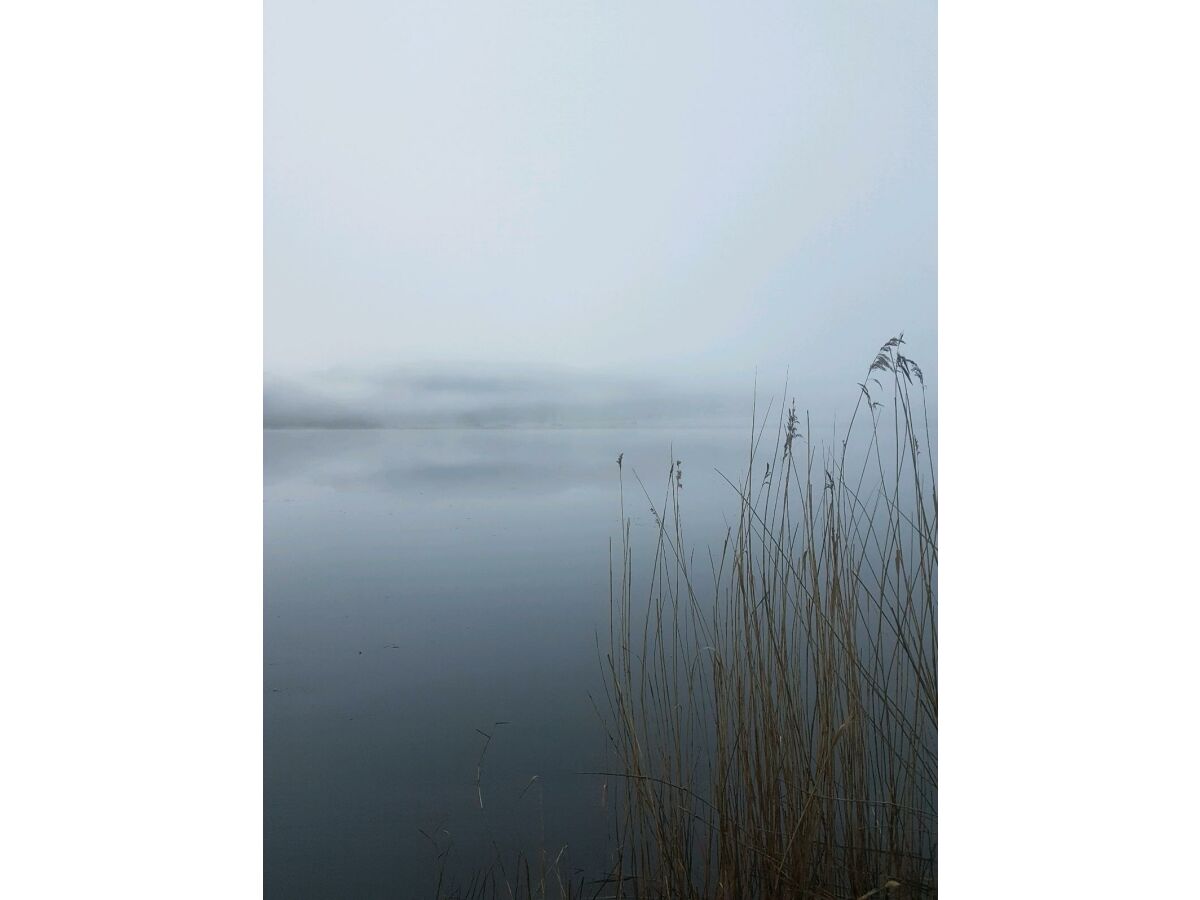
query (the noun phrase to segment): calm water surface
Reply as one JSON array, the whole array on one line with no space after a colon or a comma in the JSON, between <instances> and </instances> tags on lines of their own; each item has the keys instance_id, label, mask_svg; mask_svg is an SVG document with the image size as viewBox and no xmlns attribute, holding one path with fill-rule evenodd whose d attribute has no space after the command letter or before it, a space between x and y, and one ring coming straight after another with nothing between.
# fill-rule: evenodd
<instances>
[{"instance_id":1,"label":"calm water surface","mask_svg":"<svg viewBox=\"0 0 1200 900\"><path fill-rule=\"evenodd\" d=\"M449 868L460 871L491 861L493 841L503 850L569 847L569 867L596 876L606 863L607 823L600 778L576 773L612 768L601 723L588 694L604 705L595 635L607 642L610 538L619 540L618 453L625 453L626 511L633 521L635 547L652 549L654 522L632 473L635 469L660 505L671 455L684 462L683 512L698 554L720 538L737 501L714 467L735 479L746 462L748 430L561 430L266 431L265 440L265 879L268 898L405 898L431 895L437 852L421 830L452 849ZM494 734L483 765L481 811L474 777L484 739L475 729Z\"/></svg>"}]
</instances>

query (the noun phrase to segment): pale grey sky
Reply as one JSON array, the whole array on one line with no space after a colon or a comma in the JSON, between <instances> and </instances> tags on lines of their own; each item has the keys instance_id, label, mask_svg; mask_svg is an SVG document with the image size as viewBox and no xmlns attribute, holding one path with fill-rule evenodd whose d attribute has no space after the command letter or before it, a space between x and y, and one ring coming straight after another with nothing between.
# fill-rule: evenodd
<instances>
[{"instance_id":1,"label":"pale grey sky","mask_svg":"<svg viewBox=\"0 0 1200 900\"><path fill-rule=\"evenodd\" d=\"M397 0L268 0L266 5L265 122L266 369L284 376L328 368L439 364L563 366L648 376L666 372L745 383L755 372L857 380L878 344L902 328L929 374L936 372L936 5L931 2L666 2L659 0L404 2Z\"/></svg>"}]
</instances>

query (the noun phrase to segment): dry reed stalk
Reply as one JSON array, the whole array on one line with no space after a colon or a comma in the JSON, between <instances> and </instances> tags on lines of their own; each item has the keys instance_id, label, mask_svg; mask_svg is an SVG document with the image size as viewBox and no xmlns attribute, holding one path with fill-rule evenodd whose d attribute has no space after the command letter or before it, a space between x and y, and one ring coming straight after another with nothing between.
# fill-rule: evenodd
<instances>
[{"instance_id":1,"label":"dry reed stalk","mask_svg":"<svg viewBox=\"0 0 1200 900\"><path fill-rule=\"evenodd\" d=\"M937 574L937 489L930 441L921 368L902 354L900 336L885 343L870 366L839 453L825 452L820 463L793 407L780 418L770 460L761 460L766 419L752 436L746 475L734 484L740 512L706 574L695 570L687 552L680 511L681 463L672 459L662 500L657 505L638 479L657 526L645 593L635 597L630 522L625 513L623 462L620 458L622 553L611 587L610 646L605 662L610 739L622 772L614 862L619 896L646 898L731 898L936 896Z\"/></svg>"}]
</instances>

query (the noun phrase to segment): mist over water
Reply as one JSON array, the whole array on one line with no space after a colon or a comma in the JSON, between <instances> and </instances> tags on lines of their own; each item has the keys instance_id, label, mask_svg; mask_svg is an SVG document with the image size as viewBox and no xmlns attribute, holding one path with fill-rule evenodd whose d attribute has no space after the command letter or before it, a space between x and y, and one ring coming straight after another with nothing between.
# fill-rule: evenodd
<instances>
[{"instance_id":1,"label":"mist over water","mask_svg":"<svg viewBox=\"0 0 1200 900\"><path fill-rule=\"evenodd\" d=\"M378 367L342 367L282 375L270 371L264 377L264 427L271 429L491 428L748 428L771 409L777 418L782 407L793 401L819 427L830 427L848 417L871 357L872 342L865 340L840 377L835 372L822 379L790 377L786 368L770 375L748 370L743 377L635 376L603 370L528 368L454 364ZM931 353L922 360L933 414L936 394L936 356Z\"/></svg>"},{"instance_id":2,"label":"mist over water","mask_svg":"<svg viewBox=\"0 0 1200 900\"><path fill-rule=\"evenodd\" d=\"M510 368L427 366L368 369L344 368L284 377L268 374L264 382L264 425L269 428L358 428L639 427L652 426L721 427L747 424L755 387L751 377L740 390L712 380L645 378L609 373L563 370L514 371Z\"/></svg>"}]
</instances>

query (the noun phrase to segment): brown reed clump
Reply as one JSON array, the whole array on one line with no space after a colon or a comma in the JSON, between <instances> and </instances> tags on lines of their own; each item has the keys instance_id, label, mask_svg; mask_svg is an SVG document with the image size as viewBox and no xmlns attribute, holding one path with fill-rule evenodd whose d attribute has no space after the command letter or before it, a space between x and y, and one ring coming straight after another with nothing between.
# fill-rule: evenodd
<instances>
[{"instance_id":1,"label":"brown reed clump","mask_svg":"<svg viewBox=\"0 0 1200 900\"><path fill-rule=\"evenodd\" d=\"M623 465L621 560L613 569L609 649L605 660L609 737L618 763L615 849L606 897L723 899L936 897L937 841L937 492L922 370L901 353L902 336L884 343L871 365L840 447L822 449L820 461L794 408L780 415L774 446L764 450L762 426L752 438L747 471L734 486L740 510L721 547L699 568L685 544L679 504L682 484L679 462L672 461L662 504L653 506L657 537L645 577L636 578L629 520L625 517Z\"/></svg>"}]
</instances>

